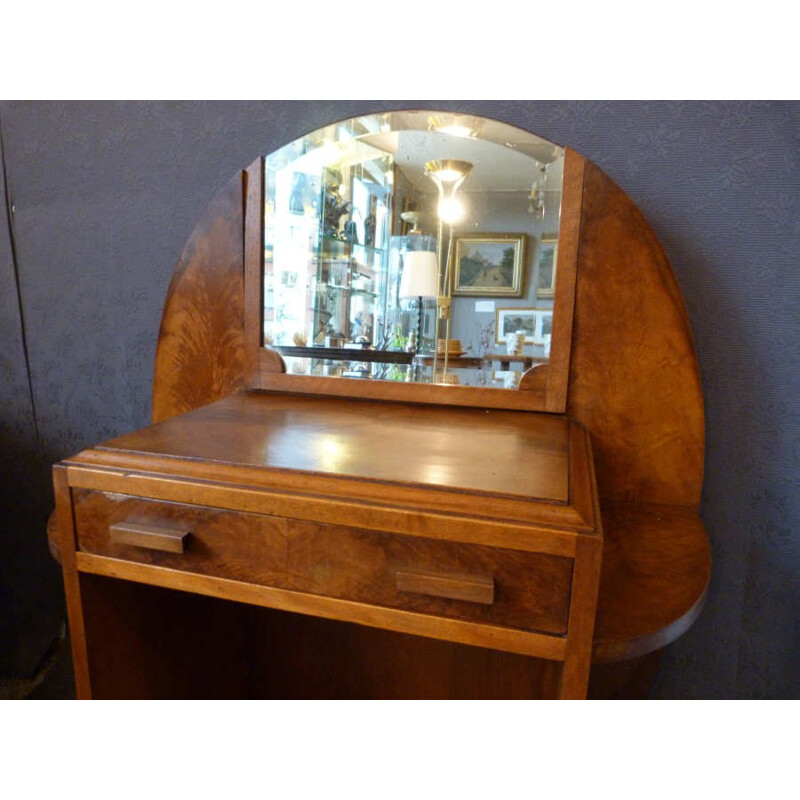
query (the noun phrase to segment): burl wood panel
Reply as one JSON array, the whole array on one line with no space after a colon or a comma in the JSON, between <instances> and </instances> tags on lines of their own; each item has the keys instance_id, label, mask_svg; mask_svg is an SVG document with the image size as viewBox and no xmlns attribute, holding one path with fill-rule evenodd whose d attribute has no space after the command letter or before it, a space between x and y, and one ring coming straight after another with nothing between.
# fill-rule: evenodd
<instances>
[{"instance_id":1,"label":"burl wood panel","mask_svg":"<svg viewBox=\"0 0 800 800\"><path fill-rule=\"evenodd\" d=\"M73 488L74 513L80 551L116 558L259 584L281 585L284 577L288 546L287 519L154 501ZM185 553L171 553L113 542L109 534L109 527L122 521L190 531Z\"/></svg>"},{"instance_id":2,"label":"burl wood panel","mask_svg":"<svg viewBox=\"0 0 800 800\"><path fill-rule=\"evenodd\" d=\"M704 426L702 392L688 317L670 265L651 228L631 200L595 165L587 162L582 220L567 414L583 423L591 433L596 463L598 491L601 498L694 506L699 506L704 460Z\"/></svg>"},{"instance_id":3,"label":"burl wood panel","mask_svg":"<svg viewBox=\"0 0 800 800\"><path fill-rule=\"evenodd\" d=\"M79 546L82 552L251 583L459 619L556 634L566 631L573 560L561 557L395 535L338 526L162 502L76 489L73 495ZM495 600L490 605L398 590L397 572L466 576L494 580ZM108 528L122 521L190 531L185 553L172 553L113 542Z\"/></svg>"},{"instance_id":4,"label":"burl wood panel","mask_svg":"<svg viewBox=\"0 0 800 800\"><path fill-rule=\"evenodd\" d=\"M302 590L425 613L548 633L565 633L569 608L572 559L442 541L435 541L332 526L304 525L294 532L290 549L289 573L301 577ZM397 572L494 579L494 602L489 604L447 599L414 592L397 590Z\"/></svg>"},{"instance_id":5,"label":"burl wood panel","mask_svg":"<svg viewBox=\"0 0 800 800\"><path fill-rule=\"evenodd\" d=\"M239 173L226 185L209 206L187 242L173 275L164 306L156 356L152 419L157 422L222 398L245 384L243 243L244 173Z\"/></svg>"},{"instance_id":6,"label":"burl wood panel","mask_svg":"<svg viewBox=\"0 0 800 800\"><path fill-rule=\"evenodd\" d=\"M710 577L711 562L710 547L702 521L694 510L671 506L624 503L607 503L603 506L604 548L594 639L593 658L596 663L636 658L652 652L675 640L689 628L702 610Z\"/></svg>"}]
</instances>

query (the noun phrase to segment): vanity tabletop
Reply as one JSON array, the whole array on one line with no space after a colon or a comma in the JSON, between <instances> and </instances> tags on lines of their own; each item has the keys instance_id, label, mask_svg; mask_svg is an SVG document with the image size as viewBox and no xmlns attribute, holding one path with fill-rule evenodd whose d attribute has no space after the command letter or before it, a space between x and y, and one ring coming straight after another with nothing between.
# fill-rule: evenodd
<instances>
[{"instance_id":1,"label":"vanity tabletop","mask_svg":"<svg viewBox=\"0 0 800 800\"><path fill-rule=\"evenodd\" d=\"M328 481L346 479L416 491L433 489L457 494L473 493L511 503L535 501L552 506L569 506L573 501L571 484L576 469L586 472L591 462L585 430L562 415L488 409L461 408L254 391L234 394L222 400L109 441L68 460L117 467L127 465L147 470L156 462L174 474L181 469L197 472L201 463L211 468L267 472L287 480L293 475L311 489L314 478Z\"/></svg>"},{"instance_id":2,"label":"vanity tabletop","mask_svg":"<svg viewBox=\"0 0 800 800\"><path fill-rule=\"evenodd\" d=\"M195 460L271 470L360 479L563 504L569 501L569 444L572 425L564 416L510 411L418 405L264 392L244 392L99 445L94 451L140 454L185 460Z\"/></svg>"}]
</instances>

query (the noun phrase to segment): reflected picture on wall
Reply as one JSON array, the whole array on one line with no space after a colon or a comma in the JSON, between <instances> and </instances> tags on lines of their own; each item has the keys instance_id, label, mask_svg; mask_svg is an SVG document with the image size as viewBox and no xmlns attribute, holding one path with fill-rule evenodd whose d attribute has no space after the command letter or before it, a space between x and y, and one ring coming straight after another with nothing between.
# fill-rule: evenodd
<instances>
[{"instance_id":1,"label":"reflected picture on wall","mask_svg":"<svg viewBox=\"0 0 800 800\"><path fill-rule=\"evenodd\" d=\"M524 332L524 340L526 344L534 343L537 330L537 310L533 308L519 307L515 308L500 308L496 310L496 343L505 343L506 335L520 331Z\"/></svg>"},{"instance_id":2,"label":"reflected picture on wall","mask_svg":"<svg viewBox=\"0 0 800 800\"><path fill-rule=\"evenodd\" d=\"M556 234L546 235L542 235L538 251L538 257L537 298L554 297L555 289L556 260L557 252L558 238Z\"/></svg>"},{"instance_id":3,"label":"reflected picture on wall","mask_svg":"<svg viewBox=\"0 0 800 800\"><path fill-rule=\"evenodd\" d=\"M522 296L523 288L523 273L525 242L525 234L471 234L459 236L456 240L454 294L459 295L499 296L516 297Z\"/></svg>"}]
</instances>

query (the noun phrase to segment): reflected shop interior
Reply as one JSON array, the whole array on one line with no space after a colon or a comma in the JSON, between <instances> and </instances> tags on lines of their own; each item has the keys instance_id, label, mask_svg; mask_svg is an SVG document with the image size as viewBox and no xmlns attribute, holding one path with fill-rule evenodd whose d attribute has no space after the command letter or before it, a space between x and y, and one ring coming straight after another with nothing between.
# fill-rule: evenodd
<instances>
[{"instance_id":1,"label":"reflected shop interior","mask_svg":"<svg viewBox=\"0 0 800 800\"><path fill-rule=\"evenodd\" d=\"M280 353L290 374L515 389L525 371L549 360L557 264L564 149L512 126L479 117L423 111L402 111L355 118L319 129L265 157L263 345Z\"/></svg>"}]
</instances>

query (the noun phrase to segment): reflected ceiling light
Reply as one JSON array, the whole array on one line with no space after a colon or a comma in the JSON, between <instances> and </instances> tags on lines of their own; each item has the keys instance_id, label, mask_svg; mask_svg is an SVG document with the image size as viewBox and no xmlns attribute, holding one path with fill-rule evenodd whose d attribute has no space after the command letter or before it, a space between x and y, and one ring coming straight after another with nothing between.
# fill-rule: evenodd
<instances>
[{"instance_id":1,"label":"reflected ceiling light","mask_svg":"<svg viewBox=\"0 0 800 800\"><path fill-rule=\"evenodd\" d=\"M447 134L463 138L472 138L476 137L480 128L480 121L472 118L461 115L452 115L448 116L440 115L431 115L428 119L428 124L429 130Z\"/></svg>"},{"instance_id":2,"label":"reflected ceiling light","mask_svg":"<svg viewBox=\"0 0 800 800\"><path fill-rule=\"evenodd\" d=\"M461 185L469 176L473 168L471 162L449 159L428 161L425 166L425 175L433 180L439 192L439 202L438 211L440 219L447 224L452 224L462 217L464 212L461 204L456 197L456 193Z\"/></svg>"},{"instance_id":3,"label":"reflected ceiling light","mask_svg":"<svg viewBox=\"0 0 800 800\"><path fill-rule=\"evenodd\" d=\"M425 166L425 173L435 181L440 181L444 183L462 182L469 176L474 166L469 162L451 159L444 159L428 161Z\"/></svg>"},{"instance_id":4,"label":"reflected ceiling light","mask_svg":"<svg viewBox=\"0 0 800 800\"><path fill-rule=\"evenodd\" d=\"M460 201L455 198L445 198L440 201L438 209L438 214L442 221L448 224L453 224L461 219L464 215L464 209Z\"/></svg>"},{"instance_id":5,"label":"reflected ceiling light","mask_svg":"<svg viewBox=\"0 0 800 800\"><path fill-rule=\"evenodd\" d=\"M455 136L466 138L474 136L472 129L462 125L450 125L437 129L438 132L445 133Z\"/></svg>"}]
</instances>

